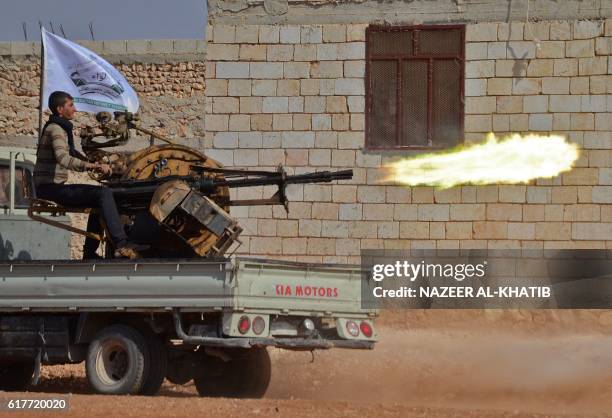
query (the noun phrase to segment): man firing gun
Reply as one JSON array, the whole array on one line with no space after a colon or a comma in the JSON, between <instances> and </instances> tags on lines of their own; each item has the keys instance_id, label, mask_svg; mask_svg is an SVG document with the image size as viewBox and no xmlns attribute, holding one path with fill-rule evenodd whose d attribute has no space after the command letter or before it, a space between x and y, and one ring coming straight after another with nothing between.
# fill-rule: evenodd
<instances>
[{"instance_id":1,"label":"man firing gun","mask_svg":"<svg viewBox=\"0 0 612 418\"><path fill-rule=\"evenodd\" d=\"M144 251L146 247L129 242L123 228L112 192L108 187L83 184L66 184L69 170L80 172L87 170L94 170L108 175L112 174L112 167L108 164L90 162L75 149L72 120L76 112L72 95L62 91L55 91L49 96L48 105L52 114L43 129L39 141L34 175L37 197L52 201L66 207L89 207L99 209L107 227L114 249L114 257L136 258L138 251ZM83 259L99 258L96 252L100 242L88 236L83 247ZM86 231L99 234L101 229L97 215L90 214Z\"/></svg>"}]
</instances>

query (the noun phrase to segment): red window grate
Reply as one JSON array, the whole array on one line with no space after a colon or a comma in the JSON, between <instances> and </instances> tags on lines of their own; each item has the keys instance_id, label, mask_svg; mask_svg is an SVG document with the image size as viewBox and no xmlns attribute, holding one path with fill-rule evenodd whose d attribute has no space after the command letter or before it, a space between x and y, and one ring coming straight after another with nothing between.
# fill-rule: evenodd
<instances>
[{"instance_id":1,"label":"red window grate","mask_svg":"<svg viewBox=\"0 0 612 418\"><path fill-rule=\"evenodd\" d=\"M371 149L388 149L407 148L411 149L442 148L457 145L463 138L464 90L464 51L465 25L433 25L429 26L369 26L366 32L366 148Z\"/></svg>"}]
</instances>

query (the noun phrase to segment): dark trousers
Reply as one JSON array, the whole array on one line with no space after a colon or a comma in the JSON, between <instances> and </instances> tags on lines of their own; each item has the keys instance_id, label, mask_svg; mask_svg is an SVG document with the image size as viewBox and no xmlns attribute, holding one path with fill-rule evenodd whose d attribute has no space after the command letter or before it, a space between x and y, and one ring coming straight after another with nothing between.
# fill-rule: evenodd
<instances>
[{"instance_id":1,"label":"dark trousers","mask_svg":"<svg viewBox=\"0 0 612 418\"><path fill-rule=\"evenodd\" d=\"M105 221L111 240L116 248L125 245L127 241L127 237L123 229L112 192L109 188L103 186L76 184L65 185L63 184L44 184L36 187L36 194L38 198L52 201L66 207L93 208L100 209L102 216ZM99 245L97 240L87 237L84 246L84 257L90 257L95 253ZM95 233L100 233L101 229L98 217L94 214L90 214L87 227L87 231Z\"/></svg>"}]
</instances>

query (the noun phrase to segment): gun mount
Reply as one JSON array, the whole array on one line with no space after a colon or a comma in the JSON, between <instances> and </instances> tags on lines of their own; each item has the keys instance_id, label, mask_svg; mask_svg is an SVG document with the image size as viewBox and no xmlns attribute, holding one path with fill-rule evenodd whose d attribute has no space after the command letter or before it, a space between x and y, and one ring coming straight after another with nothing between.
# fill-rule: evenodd
<instances>
[{"instance_id":1,"label":"gun mount","mask_svg":"<svg viewBox=\"0 0 612 418\"><path fill-rule=\"evenodd\" d=\"M333 172L327 171L290 175L279 165L275 171L229 169L198 151L142 127L137 115L116 111L113 118L109 112L102 112L96 115L98 128L87 127L81 131L81 145L89 160L110 164L113 168L113 175L96 175L95 179L109 187L113 192L120 212L124 217L127 231L132 241L150 245L151 251L144 255L157 257L182 256L218 257L224 254L238 239L242 229L229 213L231 206L260 205L282 205L289 210L286 187L291 184L317 183L352 179L352 169ZM270 196L257 199L231 199L229 189L259 186L276 186L276 191ZM150 136L150 146L134 152L105 151L105 149L128 144L133 129ZM154 145L155 138L167 144Z\"/></svg>"}]
</instances>

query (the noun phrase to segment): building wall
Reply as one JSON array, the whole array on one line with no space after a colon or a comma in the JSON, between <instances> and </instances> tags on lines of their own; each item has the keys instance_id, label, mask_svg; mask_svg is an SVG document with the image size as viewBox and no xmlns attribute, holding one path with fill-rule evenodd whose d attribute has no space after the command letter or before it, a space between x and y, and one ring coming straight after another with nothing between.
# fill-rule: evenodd
<instances>
[{"instance_id":1,"label":"building wall","mask_svg":"<svg viewBox=\"0 0 612 418\"><path fill-rule=\"evenodd\" d=\"M378 248L612 248L612 86L612 20L559 21L468 24L466 30L465 141L480 141L487 132L553 132L563 134L583 148L575 169L552 179L539 179L524 185L461 186L445 190L380 184L385 163L416 152L369 152L364 150L364 108L365 24L259 25L228 25L225 18L214 20L207 33L206 128L210 155L229 166L272 168L281 163L294 173L318 170L353 168L354 180L332 184L290 186L288 215L281 207L233 208L245 230L241 252L305 261L342 262L356 261L361 249ZM270 189L241 189L233 195L242 198L262 198Z\"/></svg>"},{"instance_id":2,"label":"building wall","mask_svg":"<svg viewBox=\"0 0 612 418\"><path fill-rule=\"evenodd\" d=\"M154 127L158 132L189 140L193 145L202 146L201 142L204 136L204 87L205 69L203 40L138 40L134 41L83 41L79 43L106 58L120 70L138 93L141 105L140 113L144 124ZM40 42L11 42L0 44L0 138L19 136L36 137L38 128L38 109L40 78ZM95 123L93 119L81 113L77 119L77 123Z\"/></svg>"}]
</instances>

